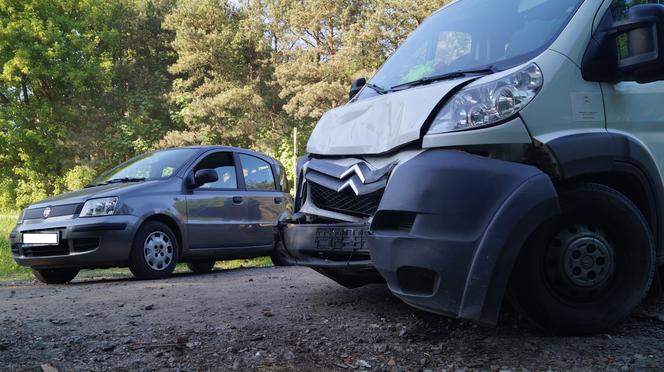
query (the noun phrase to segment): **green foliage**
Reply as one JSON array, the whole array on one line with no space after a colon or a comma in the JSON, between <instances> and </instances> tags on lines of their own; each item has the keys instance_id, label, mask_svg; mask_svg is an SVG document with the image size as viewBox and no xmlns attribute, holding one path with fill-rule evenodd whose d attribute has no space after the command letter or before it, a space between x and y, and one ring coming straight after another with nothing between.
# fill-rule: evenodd
<instances>
[{"instance_id":1,"label":"green foliage","mask_svg":"<svg viewBox=\"0 0 664 372\"><path fill-rule=\"evenodd\" d=\"M26 268L18 266L12 258L9 242L7 238L15 225L18 218L18 213L12 212L5 212L0 210L0 277L20 277L22 278L27 277L30 271Z\"/></svg>"},{"instance_id":2,"label":"green foliage","mask_svg":"<svg viewBox=\"0 0 664 372\"><path fill-rule=\"evenodd\" d=\"M203 144L220 144L246 147L267 153L282 160L293 183L292 128L299 129L298 155L304 155L309 132L323 113L346 102L350 81L361 76L370 77L379 66L430 13L450 0L247 0L242 2L219 0L0 0L0 208L19 208L47 196L81 187L103 170L141 152L158 148Z\"/></svg>"}]
</instances>

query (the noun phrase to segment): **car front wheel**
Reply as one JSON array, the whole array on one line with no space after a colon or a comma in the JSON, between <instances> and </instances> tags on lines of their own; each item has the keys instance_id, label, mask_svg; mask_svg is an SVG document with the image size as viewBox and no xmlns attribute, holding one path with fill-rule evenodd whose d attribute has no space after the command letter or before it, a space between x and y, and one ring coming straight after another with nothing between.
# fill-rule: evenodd
<instances>
[{"instance_id":1,"label":"car front wheel","mask_svg":"<svg viewBox=\"0 0 664 372\"><path fill-rule=\"evenodd\" d=\"M62 284L70 282L76 277L79 271L78 269L33 269L33 274L37 279L43 283L48 284Z\"/></svg>"},{"instance_id":2,"label":"car front wheel","mask_svg":"<svg viewBox=\"0 0 664 372\"><path fill-rule=\"evenodd\" d=\"M166 224L156 221L149 221L142 225L136 235L131 252L129 263L129 269L136 278L141 279L149 280L166 278L172 274L178 260L179 247L174 233Z\"/></svg>"},{"instance_id":3,"label":"car front wheel","mask_svg":"<svg viewBox=\"0 0 664 372\"><path fill-rule=\"evenodd\" d=\"M646 220L636 206L624 195L603 185L588 183L560 191L562 215L541 227L533 234L525 246L515 266L510 287L510 296L514 305L529 319L537 325L554 333L585 334L605 331L629 316L646 296L652 281L656 264L653 238Z\"/></svg>"}]
</instances>

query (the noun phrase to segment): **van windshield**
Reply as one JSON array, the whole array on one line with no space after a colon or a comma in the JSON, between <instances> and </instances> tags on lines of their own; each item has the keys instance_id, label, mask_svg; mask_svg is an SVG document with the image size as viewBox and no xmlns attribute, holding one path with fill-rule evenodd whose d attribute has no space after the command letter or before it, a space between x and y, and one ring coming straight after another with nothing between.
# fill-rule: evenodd
<instances>
[{"instance_id":1,"label":"van windshield","mask_svg":"<svg viewBox=\"0 0 664 372\"><path fill-rule=\"evenodd\" d=\"M517 66L536 56L551 44L569 21L583 0L460 0L445 7L434 14L421 25L388 60L375 75L371 82L376 91L388 90L392 88L430 77L466 71L474 71L487 69L502 70Z\"/></svg>"},{"instance_id":2,"label":"van windshield","mask_svg":"<svg viewBox=\"0 0 664 372\"><path fill-rule=\"evenodd\" d=\"M125 182L151 180L166 178L170 177L199 150L192 148L182 148L180 149L164 150L137 156L115 167L96 178L90 186L118 182Z\"/></svg>"}]
</instances>

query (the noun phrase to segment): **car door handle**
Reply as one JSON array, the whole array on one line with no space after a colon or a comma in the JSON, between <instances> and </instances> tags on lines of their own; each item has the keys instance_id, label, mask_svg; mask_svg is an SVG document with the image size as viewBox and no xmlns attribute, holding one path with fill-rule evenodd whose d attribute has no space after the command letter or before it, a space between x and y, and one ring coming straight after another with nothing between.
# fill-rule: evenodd
<instances>
[{"instance_id":1,"label":"car door handle","mask_svg":"<svg viewBox=\"0 0 664 372\"><path fill-rule=\"evenodd\" d=\"M274 200L275 204L281 204L283 202L283 198L281 197L275 197Z\"/></svg>"},{"instance_id":2,"label":"car door handle","mask_svg":"<svg viewBox=\"0 0 664 372\"><path fill-rule=\"evenodd\" d=\"M243 198L244 197L236 196L232 198L233 202L233 203L237 204L241 204L243 202Z\"/></svg>"}]
</instances>

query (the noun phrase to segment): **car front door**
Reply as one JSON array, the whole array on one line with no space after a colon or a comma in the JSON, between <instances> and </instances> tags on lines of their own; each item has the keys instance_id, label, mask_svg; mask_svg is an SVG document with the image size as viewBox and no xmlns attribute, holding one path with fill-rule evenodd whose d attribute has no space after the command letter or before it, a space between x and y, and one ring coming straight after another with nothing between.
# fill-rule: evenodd
<instances>
[{"instance_id":1,"label":"car front door","mask_svg":"<svg viewBox=\"0 0 664 372\"><path fill-rule=\"evenodd\" d=\"M246 190L245 191L245 197L247 205L248 219L250 223L249 228L252 237L257 245L272 245L274 241L274 229L287 201L282 192L278 190L274 171L270 163L258 157L252 155L239 153L238 157L241 164L241 172Z\"/></svg>"},{"instance_id":2,"label":"car front door","mask_svg":"<svg viewBox=\"0 0 664 372\"><path fill-rule=\"evenodd\" d=\"M212 169L216 171L218 176L218 181L193 188L190 187L187 195L188 245L191 250L213 249L239 247L246 244L248 223L247 218L247 202L242 196L239 178L241 174L236 166L236 158L233 152L225 151L217 151L207 154L193 166L187 177L192 179L196 171L203 169Z\"/></svg>"}]
</instances>

